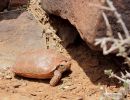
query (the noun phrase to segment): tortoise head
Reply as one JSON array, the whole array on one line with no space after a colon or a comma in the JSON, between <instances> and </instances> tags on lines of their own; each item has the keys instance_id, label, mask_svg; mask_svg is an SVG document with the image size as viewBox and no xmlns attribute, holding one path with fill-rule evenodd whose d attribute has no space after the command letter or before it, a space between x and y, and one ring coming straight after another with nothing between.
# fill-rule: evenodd
<instances>
[{"instance_id":1,"label":"tortoise head","mask_svg":"<svg viewBox=\"0 0 130 100\"><path fill-rule=\"evenodd\" d=\"M62 73L68 70L70 70L71 64L72 63L68 60L67 62L67 60L63 60L58 66L58 70Z\"/></svg>"}]
</instances>

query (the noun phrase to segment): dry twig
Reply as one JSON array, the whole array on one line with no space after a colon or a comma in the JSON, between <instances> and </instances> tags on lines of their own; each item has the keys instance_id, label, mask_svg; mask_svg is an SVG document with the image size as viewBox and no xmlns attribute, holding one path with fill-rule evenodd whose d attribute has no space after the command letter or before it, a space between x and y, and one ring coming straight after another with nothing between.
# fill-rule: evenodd
<instances>
[{"instance_id":1,"label":"dry twig","mask_svg":"<svg viewBox=\"0 0 130 100\"><path fill-rule=\"evenodd\" d=\"M114 13L115 17L118 19L118 23L120 23L124 31L126 37L127 39L130 35L128 30L123 20L122 19L121 15L119 14L117 10L113 4L114 3L110 0L106 0L107 3Z\"/></svg>"},{"instance_id":2,"label":"dry twig","mask_svg":"<svg viewBox=\"0 0 130 100\"><path fill-rule=\"evenodd\" d=\"M103 7L95 6L98 7L101 9L103 8L103 10L108 10L113 12L115 17L117 20L117 21L121 26L124 32L124 34L119 32L117 34L113 35L112 33L113 33L111 28L111 24L110 26L109 21L107 16L103 11L102 15L104 19L107 29L107 34L109 31L109 35L108 33L107 37L99 38L100 39L95 39L95 45L100 45L100 46L103 50L103 54L106 55L115 51L116 51L117 55L117 56L121 56L125 58L125 60L129 67L130 67L130 60L129 53L126 51L130 50L130 34L121 16L118 12L114 5L113 4L112 0L106 0L106 2L109 7L109 9L104 8L106 7ZM105 90L102 94L101 100L111 99L116 100L124 100L126 95L130 92L130 73L126 71L126 74L121 73L121 77L120 77L115 74L110 70L106 71L105 70L105 74L106 74L110 77L116 78L117 79L122 82L123 82L124 86L122 89L121 89L116 93L109 93ZM109 48L108 45L108 44L111 44ZM119 37L114 37L116 35ZM110 9L112 10L109 10Z\"/></svg>"},{"instance_id":3,"label":"dry twig","mask_svg":"<svg viewBox=\"0 0 130 100\"><path fill-rule=\"evenodd\" d=\"M117 11L117 10L114 6L112 1L110 0L106 0L106 1L109 6L111 10L114 14L118 21L120 23L125 34L125 39L124 39L122 34L121 33L117 33L118 37L118 38L113 37L115 36L111 37L112 33L112 31L111 27L109 23L109 21L105 13L103 12L102 14L107 27L107 34L108 32L110 36L108 37L100 38L95 40L95 45L101 45L101 47L103 50L103 54L106 55L113 52L113 51L118 50L118 52L125 52L126 50L126 46L127 48L130 47L130 38L129 34L130 35L128 30L124 22L121 17L121 16ZM112 43L111 44L110 48L108 48L108 43ZM125 56L123 55L122 55L123 57Z\"/></svg>"},{"instance_id":4,"label":"dry twig","mask_svg":"<svg viewBox=\"0 0 130 100\"><path fill-rule=\"evenodd\" d=\"M111 36L109 37L113 36L113 34L111 26L108 19L106 14L103 12L102 11L102 15L105 21L105 22L107 29L107 34L106 32L107 36Z\"/></svg>"}]
</instances>

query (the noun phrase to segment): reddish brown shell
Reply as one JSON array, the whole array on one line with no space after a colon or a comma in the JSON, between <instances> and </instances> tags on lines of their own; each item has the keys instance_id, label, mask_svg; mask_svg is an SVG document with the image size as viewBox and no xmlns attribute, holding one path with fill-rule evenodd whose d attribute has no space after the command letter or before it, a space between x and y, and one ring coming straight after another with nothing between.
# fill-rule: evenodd
<instances>
[{"instance_id":1,"label":"reddish brown shell","mask_svg":"<svg viewBox=\"0 0 130 100\"><path fill-rule=\"evenodd\" d=\"M53 72L56 68L58 64L59 65L61 61L66 60L68 59L62 55L61 54L56 52L53 50L36 50L34 51L28 51L18 56L18 57L15 64L12 68L12 71L16 74L26 77L33 78L38 78L42 79L47 78L51 78L53 76Z\"/></svg>"}]
</instances>

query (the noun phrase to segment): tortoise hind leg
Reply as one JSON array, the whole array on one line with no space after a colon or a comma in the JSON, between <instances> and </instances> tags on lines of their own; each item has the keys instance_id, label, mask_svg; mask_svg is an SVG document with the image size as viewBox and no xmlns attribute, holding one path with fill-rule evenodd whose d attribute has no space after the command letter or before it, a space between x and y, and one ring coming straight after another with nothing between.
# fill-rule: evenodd
<instances>
[{"instance_id":1,"label":"tortoise hind leg","mask_svg":"<svg viewBox=\"0 0 130 100\"><path fill-rule=\"evenodd\" d=\"M54 75L50 81L50 85L53 86L57 85L60 80L62 76L61 72L57 70L55 70L54 73Z\"/></svg>"}]
</instances>

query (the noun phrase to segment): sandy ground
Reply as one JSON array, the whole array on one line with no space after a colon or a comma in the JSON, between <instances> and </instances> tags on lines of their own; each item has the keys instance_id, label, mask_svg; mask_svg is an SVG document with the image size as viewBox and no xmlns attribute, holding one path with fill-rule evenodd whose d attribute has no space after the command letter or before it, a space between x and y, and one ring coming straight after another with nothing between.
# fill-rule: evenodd
<instances>
[{"instance_id":1,"label":"sandy ground","mask_svg":"<svg viewBox=\"0 0 130 100\"><path fill-rule=\"evenodd\" d=\"M114 79L110 79L104 74L104 70L107 69L113 69L115 73L119 73L119 72L124 69L118 67L118 63L115 63L115 59L111 59L114 57L112 56L102 56L102 53L90 50L86 44L79 38L72 44L67 48L63 48L65 47L61 44L61 39L54 33L56 33L56 29L51 26L47 16L46 16L45 12L40 9L36 5L32 4L27 12L20 13L16 18L10 18L12 19L6 18L9 20L3 19L0 22L0 66L2 66L0 70L0 100L99 100L100 96L101 96L101 92L100 88L102 87L106 87L108 91L110 91L114 92L118 90L120 86L120 84ZM29 79L16 76L12 73L9 67L11 67L14 63L17 55L22 52L29 49L38 49L41 48L53 48L69 58L72 58L72 62L71 71L64 73L63 78L62 77L60 84L55 87L51 87L49 84L49 80L45 80ZM7 28L12 30L6 30L5 28L4 32L1 27L3 25L7 25L11 27L12 28ZM10 26L11 23L15 23L14 27ZM16 35L11 36L13 35L10 34L15 33ZM50 38L47 42L46 38ZM30 15L31 12L34 15ZM10 35L8 35L4 33L8 33ZM17 32L14 31L17 29ZM128 99L130 99L129 96Z\"/></svg>"}]
</instances>

